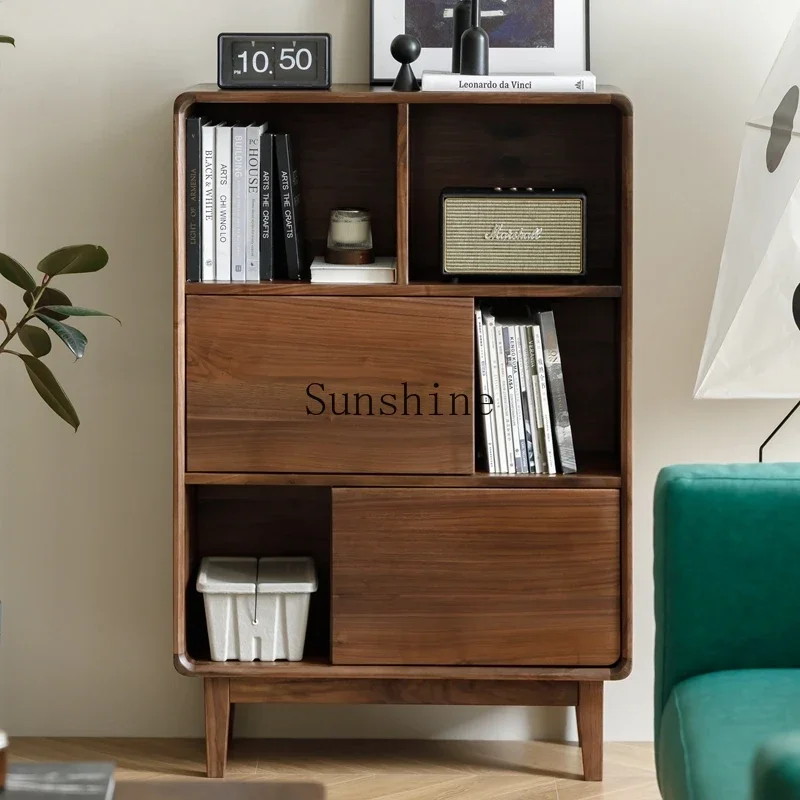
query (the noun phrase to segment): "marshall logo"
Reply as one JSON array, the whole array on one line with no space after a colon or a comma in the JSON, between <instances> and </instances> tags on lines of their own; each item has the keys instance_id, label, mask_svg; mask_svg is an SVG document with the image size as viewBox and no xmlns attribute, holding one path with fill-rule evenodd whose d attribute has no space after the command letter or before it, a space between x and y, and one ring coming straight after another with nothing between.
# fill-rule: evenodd
<instances>
[{"instance_id":1,"label":"marshall logo","mask_svg":"<svg viewBox=\"0 0 800 800\"><path fill-rule=\"evenodd\" d=\"M531 229L517 228L510 228L501 223L493 226L492 230L484 235L484 240L489 241L521 242L534 241L538 241L542 238L544 231L539 227Z\"/></svg>"}]
</instances>

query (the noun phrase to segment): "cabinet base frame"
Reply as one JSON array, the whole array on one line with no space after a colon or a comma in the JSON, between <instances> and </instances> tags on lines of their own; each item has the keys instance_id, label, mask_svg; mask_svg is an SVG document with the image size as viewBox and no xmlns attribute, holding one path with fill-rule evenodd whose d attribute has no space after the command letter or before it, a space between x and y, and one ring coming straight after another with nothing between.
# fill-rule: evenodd
<instances>
[{"instance_id":1,"label":"cabinet base frame","mask_svg":"<svg viewBox=\"0 0 800 800\"><path fill-rule=\"evenodd\" d=\"M240 678L204 678L207 773L209 778L224 778L229 744L233 734L233 713L236 703L384 704L531 706L576 707L585 781L602 781L603 751L603 682L553 681L502 681L387 679L275 680Z\"/></svg>"}]
</instances>

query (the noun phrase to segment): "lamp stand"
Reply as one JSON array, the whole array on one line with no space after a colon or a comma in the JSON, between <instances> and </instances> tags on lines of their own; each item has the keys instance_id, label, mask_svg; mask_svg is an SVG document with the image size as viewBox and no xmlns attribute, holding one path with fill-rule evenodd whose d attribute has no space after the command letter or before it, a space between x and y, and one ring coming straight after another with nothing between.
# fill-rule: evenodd
<instances>
[{"instance_id":1,"label":"lamp stand","mask_svg":"<svg viewBox=\"0 0 800 800\"><path fill-rule=\"evenodd\" d=\"M764 450L798 410L800 407L800 402L798 402L773 431L768 438L764 441L759 450L759 463L763 463Z\"/></svg>"}]
</instances>

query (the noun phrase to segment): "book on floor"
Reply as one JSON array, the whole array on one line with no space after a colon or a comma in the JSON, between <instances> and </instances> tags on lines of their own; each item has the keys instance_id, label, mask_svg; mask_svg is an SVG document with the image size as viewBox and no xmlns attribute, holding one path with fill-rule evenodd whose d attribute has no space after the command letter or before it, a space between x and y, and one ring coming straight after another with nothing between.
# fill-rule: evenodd
<instances>
[{"instance_id":1,"label":"book on floor","mask_svg":"<svg viewBox=\"0 0 800 800\"><path fill-rule=\"evenodd\" d=\"M114 776L115 765L111 763L88 763L16 764L10 766L6 777L5 790L1 793L4 800L45 800L51 798L69 797L75 800L112 800L115 785Z\"/></svg>"}]
</instances>

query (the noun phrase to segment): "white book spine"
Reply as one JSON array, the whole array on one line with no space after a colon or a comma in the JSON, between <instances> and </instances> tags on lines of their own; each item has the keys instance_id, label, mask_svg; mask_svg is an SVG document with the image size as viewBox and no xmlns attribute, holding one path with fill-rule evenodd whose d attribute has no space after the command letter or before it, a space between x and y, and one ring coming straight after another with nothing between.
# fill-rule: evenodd
<instances>
[{"instance_id":1,"label":"white book spine","mask_svg":"<svg viewBox=\"0 0 800 800\"><path fill-rule=\"evenodd\" d=\"M537 437L539 450L542 462L542 473L547 475L547 469L546 452L544 430L544 423L542 411L542 401L537 364L535 343L534 326L528 326L529 356L532 374L532 381L534 389L534 400L536 407Z\"/></svg>"},{"instance_id":2,"label":"white book spine","mask_svg":"<svg viewBox=\"0 0 800 800\"><path fill-rule=\"evenodd\" d=\"M245 277L247 282L258 282L260 278L260 239L261 235L260 218L260 199L261 136L268 126L251 126L247 128L246 211L246 249L245 253L246 263Z\"/></svg>"},{"instance_id":3,"label":"white book spine","mask_svg":"<svg viewBox=\"0 0 800 800\"><path fill-rule=\"evenodd\" d=\"M506 349L509 396L512 424L512 430L516 471L521 474L528 473L527 460L527 450L524 444L524 427L522 415L520 390L518 383L518 374L516 352L516 339L513 325L504 325L504 342Z\"/></svg>"},{"instance_id":4,"label":"white book spine","mask_svg":"<svg viewBox=\"0 0 800 800\"><path fill-rule=\"evenodd\" d=\"M552 74L500 74L485 76L473 76L431 71L424 71L422 75L422 91L454 91L516 93L595 93L597 89L596 76L588 71L562 75Z\"/></svg>"},{"instance_id":5,"label":"white book spine","mask_svg":"<svg viewBox=\"0 0 800 800\"><path fill-rule=\"evenodd\" d=\"M513 331L516 344L515 348L516 360L515 373L520 401L521 434L522 438L521 445L522 454L526 472L536 474L532 448L531 431L528 402L528 392L523 360L526 347L521 327L515 324Z\"/></svg>"},{"instance_id":6,"label":"white book spine","mask_svg":"<svg viewBox=\"0 0 800 800\"><path fill-rule=\"evenodd\" d=\"M247 239L247 127L237 126L232 129L232 174L231 197L231 261L232 281L237 282L244 282L246 278L246 260L245 255Z\"/></svg>"},{"instance_id":7,"label":"white book spine","mask_svg":"<svg viewBox=\"0 0 800 800\"><path fill-rule=\"evenodd\" d=\"M202 272L202 281L211 282L216 279L215 267L216 259L216 222L215 205L216 195L215 144L215 127L211 125L205 125L202 129Z\"/></svg>"},{"instance_id":8,"label":"white book spine","mask_svg":"<svg viewBox=\"0 0 800 800\"><path fill-rule=\"evenodd\" d=\"M549 406L542 337L540 327L536 324L533 328L537 367L537 375L539 384L543 422L545 449L547 474L556 474L556 461L553 434Z\"/></svg>"},{"instance_id":9,"label":"white book spine","mask_svg":"<svg viewBox=\"0 0 800 800\"><path fill-rule=\"evenodd\" d=\"M492 420L494 436L496 445L496 459L499 474L508 474L508 465L505 441L505 433L502 409L502 404L497 350L496 325L494 317L490 314L484 312L484 322L492 390L493 408Z\"/></svg>"},{"instance_id":10,"label":"white book spine","mask_svg":"<svg viewBox=\"0 0 800 800\"><path fill-rule=\"evenodd\" d=\"M531 360L530 326L520 326L520 340L522 344L523 373L526 386L526 400L528 404L528 413L530 425L530 440L533 453L533 465L532 472L539 474L543 473L542 456L540 441L540 425L537 420L542 416L537 413L534 384L535 360Z\"/></svg>"},{"instance_id":11,"label":"white book spine","mask_svg":"<svg viewBox=\"0 0 800 800\"><path fill-rule=\"evenodd\" d=\"M231 130L229 126L220 125L216 130L216 281L231 282L231 159L232 155L231 146Z\"/></svg>"},{"instance_id":12,"label":"white book spine","mask_svg":"<svg viewBox=\"0 0 800 800\"><path fill-rule=\"evenodd\" d=\"M511 412L511 407L508 388L508 379L507 356L504 345L503 329L501 325L496 325L496 335L499 378L500 376L500 391L502 403L503 431L505 438L508 469L509 474L516 474L516 455L513 440L513 434Z\"/></svg>"},{"instance_id":13,"label":"white book spine","mask_svg":"<svg viewBox=\"0 0 800 800\"><path fill-rule=\"evenodd\" d=\"M497 470L496 464L492 415L493 409L487 414L484 407L483 396L491 396L489 381L489 370L488 366L482 314L479 308L475 310L476 332L480 381L480 401L477 405L477 413L481 414L482 418L487 454L489 473L496 474Z\"/></svg>"}]
</instances>

